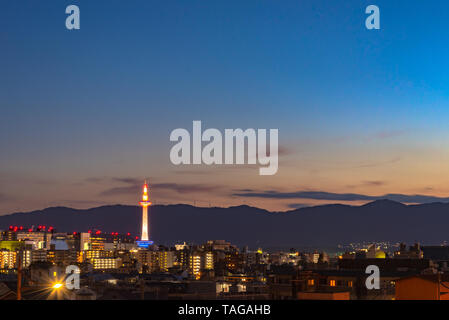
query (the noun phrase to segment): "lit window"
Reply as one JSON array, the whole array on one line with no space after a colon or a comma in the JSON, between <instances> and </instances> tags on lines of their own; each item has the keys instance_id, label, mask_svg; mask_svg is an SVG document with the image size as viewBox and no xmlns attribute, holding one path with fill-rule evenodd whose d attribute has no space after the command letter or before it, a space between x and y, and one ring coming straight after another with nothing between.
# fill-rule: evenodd
<instances>
[{"instance_id":1,"label":"lit window","mask_svg":"<svg viewBox=\"0 0 449 320\"><path fill-rule=\"evenodd\" d=\"M352 281L348 281L348 286L351 287L353 286L353 282Z\"/></svg>"},{"instance_id":2,"label":"lit window","mask_svg":"<svg viewBox=\"0 0 449 320\"><path fill-rule=\"evenodd\" d=\"M308 285L311 286L315 285L314 284L314 279L309 279L308 281Z\"/></svg>"},{"instance_id":3,"label":"lit window","mask_svg":"<svg viewBox=\"0 0 449 320\"><path fill-rule=\"evenodd\" d=\"M336 281L334 280L330 280L330 286L335 287L336 285Z\"/></svg>"}]
</instances>

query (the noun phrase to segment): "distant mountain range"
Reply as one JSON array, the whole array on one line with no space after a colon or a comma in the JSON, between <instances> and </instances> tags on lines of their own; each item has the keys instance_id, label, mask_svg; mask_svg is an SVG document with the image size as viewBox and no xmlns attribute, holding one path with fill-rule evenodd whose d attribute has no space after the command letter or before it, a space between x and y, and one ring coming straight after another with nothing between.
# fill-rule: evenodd
<instances>
[{"instance_id":1,"label":"distant mountain range","mask_svg":"<svg viewBox=\"0 0 449 320\"><path fill-rule=\"evenodd\" d=\"M388 200L379 200L361 206L335 205L328 205L302 208L286 212L272 212L248 206L240 206L225 208L206 208L187 205L155 205L150 208L150 236L156 243L167 244L183 241L198 243L213 239L223 239L239 245L247 245L251 247L295 247L313 245L333 245L364 241L397 241L429 243L438 244L449 238L449 203L435 203L416 205L406 205ZM113 205L81 210L63 207L53 207L38 211L0 216L0 229L6 230L10 225L26 226L51 225L61 232L85 231L96 228L106 232L130 232L138 236L140 231L141 207L135 206Z\"/></svg>"}]
</instances>

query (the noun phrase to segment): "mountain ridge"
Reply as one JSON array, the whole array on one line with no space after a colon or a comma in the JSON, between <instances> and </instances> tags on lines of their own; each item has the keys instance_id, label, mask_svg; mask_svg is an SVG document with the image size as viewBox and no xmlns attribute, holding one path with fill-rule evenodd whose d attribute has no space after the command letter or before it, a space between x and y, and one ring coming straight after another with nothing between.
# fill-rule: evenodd
<instances>
[{"instance_id":1,"label":"mountain ridge","mask_svg":"<svg viewBox=\"0 0 449 320\"><path fill-rule=\"evenodd\" d=\"M414 241L438 244L449 238L449 234L445 226L449 224L449 204L440 202L415 205L408 205L389 200L377 200L360 206L332 204L300 208L282 212L271 211L246 205L227 207L196 207L188 204L154 205L149 209L150 231L151 238L157 243L170 244L180 241L199 243L213 239L224 239L239 245L262 246L334 245L365 241ZM107 232L130 232L138 236L140 230L141 208L137 206L116 204L84 209L77 209L66 207L54 207L26 212L21 212L0 216L0 229L6 230L10 225L26 226L51 225L59 232L84 231L98 229Z\"/></svg>"}]
</instances>

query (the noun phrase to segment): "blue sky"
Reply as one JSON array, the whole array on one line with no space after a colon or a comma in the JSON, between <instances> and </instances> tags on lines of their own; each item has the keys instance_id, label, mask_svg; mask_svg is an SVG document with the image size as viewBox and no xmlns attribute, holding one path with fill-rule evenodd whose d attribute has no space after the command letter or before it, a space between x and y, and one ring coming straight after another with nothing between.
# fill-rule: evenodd
<instances>
[{"instance_id":1,"label":"blue sky","mask_svg":"<svg viewBox=\"0 0 449 320\"><path fill-rule=\"evenodd\" d=\"M293 192L308 190L339 193L354 192L349 186L363 185L365 181L380 181L384 183L357 188L356 192L377 195L390 193L448 195L449 189L444 186L448 145L449 55L447 17L449 6L446 1L194 1L2 1L0 5L0 67L2 71L0 79L0 195L4 195L0 211L23 210L58 204L77 206L120 202L133 203L135 197L131 193L102 199L103 191L122 178L142 179L148 177L161 184L172 183L195 185L219 184L221 189L211 199L221 205L242 201L231 196L236 188ZM276 177L256 177L256 170L244 171L249 179L241 179L241 171L216 168L195 168L208 174L176 174L180 169L169 164L169 133L177 127L190 128L193 120L202 120L205 126L217 128L279 128L280 144L289 151ZM81 31L68 31L65 27L65 6L78 4L81 11ZM381 13L381 30L370 31L365 28L365 7L371 4L379 5ZM201 193L183 195L172 189L160 194L153 190L161 202L181 202L205 198ZM21 190L25 182L38 191L26 202ZM281 208L289 204L257 202L260 206ZM87 182L100 177L108 181L100 185Z\"/></svg>"}]
</instances>

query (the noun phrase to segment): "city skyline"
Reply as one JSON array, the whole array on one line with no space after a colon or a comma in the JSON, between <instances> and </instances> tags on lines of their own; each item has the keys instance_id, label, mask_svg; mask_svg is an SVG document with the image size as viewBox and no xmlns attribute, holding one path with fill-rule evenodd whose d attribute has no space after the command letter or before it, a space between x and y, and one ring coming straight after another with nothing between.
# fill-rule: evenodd
<instances>
[{"instance_id":1,"label":"city skyline","mask_svg":"<svg viewBox=\"0 0 449 320\"><path fill-rule=\"evenodd\" d=\"M130 210L122 205L117 208L129 211L120 217L115 214L113 207L105 207L102 216L93 211L83 213L79 211L70 217L66 208L54 208L49 212L12 215L10 222L17 223L22 218L32 227L12 225L0 231L0 300L182 300L186 299L205 300L373 300L445 300L448 288L447 265L449 250L446 240L440 244L423 246L418 241L408 247L404 241L355 241L337 245L334 249L317 246L303 246L305 239L317 239L315 226L319 228L321 234L329 234L328 226L342 235L350 235L341 226L360 231L359 235L367 236L371 230L362 230L361 225L367 225L359 217L371 218L373 212L388 216L396 237L400 234L394 222L402 224L412 222L415 216L422 217L416 210L420 206L408 206L388 200L378 200L362 207L363 212L352 212L355 207L341 206L324 206L342 211L319 217L311 214L319 220L302 223L290 219L295 215L275 214L242 206L233 214L221 213L222 220L210 223L207 219L219 215L221 210L206 214L197 208L190 207L191 213L183 212L182 206L176 206L175 212L158 214L152 210L151 221L160 221L163 216L168 220L163 231L156 222L149 237L148 208L152 205L149 195L149 186L145 180L141 190L140 210ZM292 231L290 246L283 248L266 248L268 243L253 239L278 239ZM446 214L449 204L436 203L422 208L436 215ZM104 232L91 224L98 223L107 230L106 221L117 224L122 232ZM389 229L382 217L379 226L372 220L369 228L376 231L375 238L379 239L382 229ZM438 226L431 227L434 236L446 233L445 223L440 219L429 219L438 221ZM67 232L67 226L78 227L83 218L90 224L89 230ZM196 235L206 231L207 236L197 242L188 237L189 232ZM141 231L141 238L121 229L131 226L135 233ZM347 218L340 227L337 222L344 211ZM56 225L36 225L36 219L50 222ZM161 242L160 234L167 234L170 243ZM260 219L270 222L268 228L258 223ZM221 237L234 240L208 240L210 234L216 239ZM287 223L283 226L275 225L278 218ZM425 231L429 226L422 222L419 231ZM283 230L282 234L270 234L270 230ZM189 308L187 303L179 312L186 313ZM220 226L211 233L207 232L211 226ZM245 218L242 211L246 214L252 212L255 216ZM5 225L4 217L0 217L0 228ZM310 234L305 234L301 226L306 226ZM423 290L430 282L433 290ZM261 233L255 236L250 233L256 230ZM246 310L262 310L249 306ZM399 216L391 216L391 209ZM339 240L333 238L334 247ZM61 224L61 220L66 223L65 229ZM249 244L258 249L250 249Z\"/></svg>"}]
</instances>

